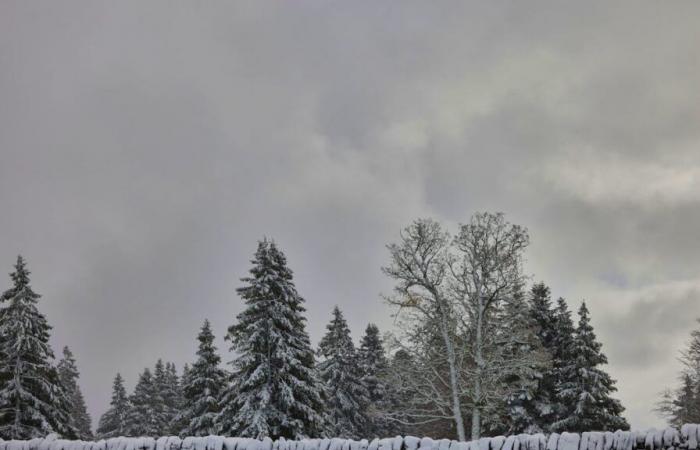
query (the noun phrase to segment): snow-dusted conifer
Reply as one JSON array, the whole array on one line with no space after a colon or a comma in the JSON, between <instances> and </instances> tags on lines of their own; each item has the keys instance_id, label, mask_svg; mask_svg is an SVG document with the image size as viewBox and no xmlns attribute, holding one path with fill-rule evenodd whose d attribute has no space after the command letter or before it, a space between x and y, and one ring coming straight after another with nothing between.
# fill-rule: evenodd
<instances>
[{"instance_id":1,"label":"snow-dusted conifer","mask_svg":"<svg viewBox=\"0 0 700 450\"><path fill-rule=\"evenodd\" d=\"M387 386L388 362L380 336L378 327L373 324L369 324L362 339L358 354L359 358L359 366L361 370L361 380L367 391L369 403L367 414L367 420L361 435L365 438L390 436L395 433L387 416L387 410L389 406L389 390Z\"/></svg>"},{"instance_id":2,"label":"snow-dusted conifer","mask_svg":"<svg viewBox=\"0 0 700 450\"><path fill-rule=\"evenodd\" d=\"M541 432L546 425L540 421L539 411L540 405L536 396L536 389L544 371L548 369L549 358L537 335L537 323L531 315L521 289L516 289L512 297L504 299L503 310L500 315L498 339L502 360L506 361L500 374L494 372L493 379L503 378L503 393L506 405L505 429L498 431L509 434ZM486 424L486 428L493 428L493 425Z\"/></svg>"},{"instance_id":3,"label":"snow-dusted conifer","mask_svg":"<svg viewBox=\"0 0 700 450\"><path fill-rule=\"evenodd\" d=\"M601 351L601 345L597 340L590 322L588 310L584 301L579 310L579 322L575 332L573 342L568 351L568 364L562 369L567 380L560 388L558 394L568 408L568 415L554 424L553 428L560 431L580 432L592 430L601 431L613 431L618 429L629 430L629 424L621 415L624 409L619 400L613 398L609 395L616 391L615 381L604 371L599 366L607 363L607 359Z\"/></svg>"},{"instance_id":4,"label":"snow-dusted conifer","mask_svg":"<svg viewBox=\"0 0 700 450\"><path fill-rule=\"evenodd\" d=\"M132 394L129 399L130 407L126 417L126 434L129 436L148 436L155 437L161 435L161 428L164 421L162 411L159 406L162 402L159 395L154 378L149 368L146 368L140 376Z\"/></svg>"},{"instance_id":5,"label":"snow-dusted conifer","mask_svg":"<svg viewBox=\"0 0 700 450\"><path fill-rule=\"evenodd\" d=\"M532 286L529 297L529 313L536 327L536 335L541 346L548 356L550 363L542 373L537 385L533 392L533 397L531 403L533 407L532 413L541 431L547 431L550 425L556 418L557 402L554 394L557 383L554 367L555 361L557 329L556 318L556 312L552 306L550 290L544 283L540 282Z\"/></svg>"},{"instance_id":6,"label":"snow-dusted conifer","mask_svg":"<svg viewBox=\"0 0 700 450\"><path fill-rule=\"evenodd\" d=\"M152 407L159 419L158 426L158 435L162 436L170 433L171 424L174 420L177 413L176 406L174 403L177 396L177 376L175 379L175 384L173 384L172 374L169 371L170 363L165 364L162 359L158 359L154 368L153 375L153 380L156 394L152 400Z\"/></svg>"},{"instance_id":7,"label":"snow-dusted conifer","mask_svg":"<svg viewBox=\"0 0 700 450\"><path fill-rule=\"evenodd\" d=\"M214 338L209 321L205 321L198 336L199 348L197 352L198 358L188 373L186 382L183 386L185 400L185 407L178 421L182 421L186 426L179 432L183 435L192 436L205 436L217 433L215 421L217 416L221 412L220 400L226 384L226 372L219 367L220 359L214 344Z\"/></svg>"},{"instance_id":8,"label":"snow-dusted conifer","mask_svg":"<svg viewBox=\"0 0 700 450\"><path fill-rule=\"evenodd\" d=\"M231 350L239 356L233 361L232 382L225 392L222 400L223 408L217 420L220 433L232 436L259 438L267 436L273 438L283 437L295 439L322 436L325 424L323 413L322 388L317 379L314 356L305 327L303 299L297 292L293 282L292 272L287 266L286 258L273 242L264 239L259 245L252 263L251 275L242 279L245 285L237 290L247 306L238 317L238 323L229 327L226 339L232 342Z\"/></svg>"},{"instance_id":9,"label":"snow-dusted conifer","mask_svg":"<svg viewBox=\"0 0 700 450\"><path fill-rule=\"evenodd\" d=\"M93 437L91 429L91 419L87 411L86 404L78 383L79 374L76 361L72 353L66 345L63 349L63 357L59 362L57 367L59 378L67 397L68 401L69 411L68 409L70 423L77 431L77 438L84 440L89 440Z\"/></svg>"},{"instance_id":10,"label":"snow-dusted conifer","mask_svg":"<svg viewBox=\"0 0 700 450\"><path fill-rule=\"evenodd\" d=\"M100 418L97 430L97 434L101 439L105 439L127 435L127 416L130 410L130 403L123 383L123 379L118 372L113 381L113 389L110 407Z\"/></svg>"},{"instance_id":11,"label":"snow-dusted conifer","mask_svg":"<svg viewBox=\"0 0 700 450\"><path fill-rule=\"evenodd\" d=\"M50 328L45 317L36 309L40 296L33 291L30 285L29 272L22 257L18 256L14 272L10 275L14 286L3 293L0 299L0 439L27 439L45 436L50 433L56 432L67 438L75 438L75 430L69 423L67 398L59 379L57 370L52 363L54 356L49 343Z\"/></svg>"},{"instance_id":12,"label":"snow-dusted conifer","mask_svg":"<svg viewBox=\"0 0 700 450\"><path fill-rule=\"evenodd\" d=\"M336 306L333 310L333 318L327 326L327 331L319 344L319 354L321 358L319 369L321 377L324 382L328 398L328 415L331 434L337 437L359 439L365 427L367 420L366 409L369 402L368 393L361 380L362 375L358 362L356 351L350 335L350 331L340 309Z\"/></svg>"}]
</instances>

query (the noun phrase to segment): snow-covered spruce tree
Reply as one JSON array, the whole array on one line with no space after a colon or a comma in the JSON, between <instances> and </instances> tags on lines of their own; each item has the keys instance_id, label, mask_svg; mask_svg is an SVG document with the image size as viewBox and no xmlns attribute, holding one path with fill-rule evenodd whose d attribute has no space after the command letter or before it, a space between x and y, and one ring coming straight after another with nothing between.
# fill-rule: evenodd
<instances>
[{"instance_id":1,"label":"snow-covered spruce tree","mask_svg":"<svg viewBox=\"0 0 700 450\"><path fill-rule=\"evenodd\" d=\"M570 407L560 394L564 386L566 386L576 382L577 376L575 372L568 370L571 348L573 348L575 328L568 305L564 299L559 297L554 311L555 331L552 339L551 354L552 359L551 363L552 389L551 393L552 397L554 414L554 420L550 421L549 431L560 431L554 426L560 421L568 417L570 413Z\"/></svg>"},{"instance_id":2,"label":"snow-covered spruce tree","mask_svg":"<svg viewBox=\"0 0 700 450\"><path fill-rule=\"evenodd\" d=\"M156 394L154 397L152 406L159 420L158 427L158 435L163 436L171 433L171 426L177 413L177 405L175 404L178 393L177 392L178 386L177 375L174 381L172 375L169 371L170 363L164 363L162 359L158 359L154 368L153 378Z\"/></svg>"},{"instance_id":3,"label":"snow-covered spruce tree","mask_svg":"<svg viewBox=\"0 0 700 450\"><path fill-rule=\"evenodd\" d=\"M185 436L184 431L187 427L189 423L189 419L185 416L186 404L186 400L184 394L184 387L189 384L189 377L190 369L188 364L186 362L183 366L182 376L179 379L179 383L177 393L177 398L176 402L177 406L177 413L171 422L170 427L170 434L178 436ZM175 366L172 364L172 370L175 371Z\"/></svg>"},{"instance_id":4,"label":"snow-covered spruce tree","mask_svg":"<svg viewBox=\"0 0 700 450\"><path fill-rule=\"evenodd\" d=\"M105 439L127 435L127 416L130 410L130 403L123 383L123 379L118 372L113 382L113 389L110 407L100 418L97 430L97 434L100 439Z\"/></svg>"},{"instance_id":5,"label":"snow-covered spruce tree","mask_svg":"<svg viewBox=\"0 0 700 450\"><path fill-rule=\"evenodd\" d=\"M390 393L387 386L388 368L388 362L379 332L378 326L369 323L362 338L358 354L359 358L359 366L361 370L361 380L367 391L369 403L367 410L367 420L361 434L364 438L379 437L386 437L395 434L392 422L388 420L389 397Z\"/></svg>"},{"instance_id":6,"label":"snow-covered spruce tree","mask_svg":"<svg viewBox=\"0 0 700 450\"><path fill-rule=\"evenodd\" d=\"M678 428L687 423L698 423L700 416L700 403L698 400L697 386L690 374L684 373L681 377L681 384L675 391L667 390L662 394L662 398L657 404L655 411L667 420L670 426Z\"/></svg>"},{"instance_id":7,"label":"snow-covered spruce tree","mask_svg":"<svg viewBox=\"0 0 700 450\"><path fill-rule=\"evenodd\" d=\"M74 438L76 434L75 430L70 424L68 413L68 401L59 379L57 370L52 363L54 356L49 343L50 328L46 319L36 308L40 296L33 291L30 285L29 272L22 257L18 256L14 272L10 275L14 286L3 293L0 300L0 439L27 439L45 436L50 433L55 432L67 438Z\"/></svg>"},{"instance_id":8,"label":"snow-covered spruce tree","mask_svg":"<svg viewBox=\"0 0 700 450\"><path fill-rule=\"evenodd\" d=\"M686 348L681 352L680 361L684 364L679 377L680 385L675 389L666 389L656 407L656 412L667 420L670 425L678 427L686 423L700 423L700 329L696 329L691 332L691 337Z\"/></svg>"},{"instance_id":9,"label":"snow-covered spruce tree","mask_svg":"<svg viewBox=\"0 0 700 450\"><path fill-rule=\"evenodd\" d=\"M541 432L547 424L540 421L540 405L536 396L536 391L544 373L549 367L550 360L537 335L537 324L531 315L523 292L519 289L515 289L512 297L503 299L502 310L499 314L495 327L497 349L488 352L496 358L496 364L488 364L487 367L498 367L498 359L508 362L502 368L488 377L503 385L500 387L496 386L485 391L492 391L501 397L485 406L485 430L491 434L495 432L508 434ZM505 417L499 421L490 410L490 405L499 405L501 401L505 403Z\"/></svg>"},{"instance_id":10,"label":"snow-covered spruce tree","mask_svg":"<svg viewBox=\"0 0 700 450\"><path fill-rule=\"evenodd\" d=\"M220 358L214 345L214 338L209 321L205 320L198 337L199 345L197 361L193 364L187 378L187 384L183 385L184 395L186 400L181 420L187 425L181 431L181 435L194 436L205 436L217 433L215 421L221 410L220 402L222 393L226 386L226 372L219 367Z\"/></svg>"},{"instance_id":11,"label":"snow-covered spruce tree","mask_svg":"<svg viewBox=\"0 0 700 450\"><path fill-rule=\"evenodd\" d=\"M613 431L619 429L625 430L629 429L629 424L620 414L625 410L619 401L609 396L616 391L615 381L604 371L599 366L607 363L607 359L601 351L601 345L597 340L590 322L589 312L584 301L579 310L579 322L574 335L573 345L569 348L568 363L563 369L569 381L560 386L558 393L568 408L568 416L555 423L552 428L561 431L580 432L593 430L598 431Z\"/></svg>"},{"instance_id":12,"label":"snow-covered spruce tree","mask_svg":"<svg viewBox=\"0 0 700 450\"><path fill-rule=\"evenodd\" d=\"M232 342L231 350L238 355L232 364L231 383L222 396L223 408L217 419L220 433L232 436L259 438L263 437L296 439L323 436L325 428L322 388L316 373L314 355L305 326L303 299L297 292L284 254L268 239L259 242L249 275L241 280L246 284L237 290L247 306L238 316L238 322L229 328L226 338Z\"/></svg>"},{"instance_id":13,"label":"snow-covered spruce tree","mask_svg":"<svg viewBox=\"0 0 700 450\"><path fill-rule=\"evenodd\" d=\"M172 434L176 435L180 432L181 428L178 422L178 417L185 406L185 402L181 380L177 373L176 365L169 361L165 366L165 372L166 386L163 392L163 397L166 409L169 413L168 434Z\"/></svg>"},{"instance_id":14,"label":"snow-covered spruce tree","mask_svg":"<svg viewBox=\"0 0 700 450\"><path fill-rule=\"evenodd\" d=\"M546 353L550 361L549 366L544 370L534 391L531 403L534 408L532 413L539 428L544 431L548 430L551 423L556 420L556 400L554 396L556 381L554 366L555 352L555 340L557 335L556 312L552 305L550 290L544 283L540 282L532 286L529 296L529 313L536 327L536 335L542 348Z\"/></svg>"},{"instance_id":15,"label":"snow-covered spruce tree","mask_svg":"<svg viewBox=\"0 0 700 450\"><path fill-rule=\"evenodd\" d=\"M66 345L63 349L63 357L59 362L57 367L59 378L67 397L69 406L69 417L71 424L77 431L77 438L84 440L91 440L93 437L91 429L91 419L87 411L86 405L81 391L78 384L79 373L76 361L72 353Z\"/></svg>"},{"instance_id":16,"label":"snow-covered spruce tree","mask_svg":"<svg viewBox=\"0 0 700 450\"><path fill-rule=\"evenodd\" d=\"M335 437L359 439L365 429L368 418L366 412L369 401L369 395L361 380L362 374L355 348L350 335L350 331L340 309L336 306L333 310L333 318L327 326L327 331L319 344L318 352L321 357L319 368L321 378L324 382L328 399L327 403L331 434Z\"/></svg>"},{"instance_id":17,"label":"snow-covered spruce tree","mask_svg":"<svg viewBox=\"0 0 700 450\"><path fill-rule=\"evenodd\" d=\"M162 402L156 386L155 380L149 368L146 368L140 377L129 400L130 406L126 416L126 436L160 436L164 420L161 406Z\"/></svg>"}]
</instances>

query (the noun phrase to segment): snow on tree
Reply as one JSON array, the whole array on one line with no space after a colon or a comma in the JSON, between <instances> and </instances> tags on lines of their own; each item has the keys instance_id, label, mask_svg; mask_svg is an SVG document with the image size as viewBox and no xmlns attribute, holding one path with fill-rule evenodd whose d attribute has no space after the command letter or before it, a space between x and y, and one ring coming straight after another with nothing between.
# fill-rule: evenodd
<instances>
[{"instance_id":1,"label":"snow on tree","mask_svg":"<svg viewBox=\"0 0 700 450\"><path fill-rule=\"evenodd\" d=\"M362 338L358 356L361 373L361 381L367 391L369 403L367 413L367 420L361 434L365 438L390 436L394 434L394 428L387 416L387 410L390 406L389 401L389 389L387 385L388 367L388 362L379 332L378 326L369 323Z\"/></svg>"},{"instance_id":2,"label":"snow on tree","mask_svg":"<svg viewBox=\"0 0 700 450\"><path fill-rule=\"evenodd\" d=\"M186 382L183 386L185 402L185 407L178 421L182 420L187 425L180 431L180 435L193 436L205 436L215 434L217 430L215 421L221 410L220 400L226 385L226 372L219 367L220 358L214 345L214 338L209 321L205 321L198 336L199 346L197 353L198 357L188 374Z\"/></svg>"},{"instance_id":3,"label":"snow on tree","mask_svg":"<svg viewBox=\"0 0 700 450\"><path fill-rule=\"evenodd\" d=\"M29 272L22 257L18 256L14 272L10 275L14 286L0 295L0 378L0 437L4 439L29 439L46 435L55 432L67 438L73 438L76 434L75 430L70 424L68 413L68 400L59 379L57 370L52 363L54 355L49 343L50 328L46 319L36 308L40 296L33 291L30 285Z\"/></svg>"},{"instance_id":4,"label":"snow on tree","mask_svg":"<svg viewBox=\"0 0 700 450\"><path fill-rule=\"evenodd\" d=\"M529 314L536 326L536 335L542 348L547 354L550 360L550 364L542 373L537 386L532 395L533 414L539 429L547 432L550 424L556 419L557 401L554 395L557 382L554 367L557 331L556 312L552 304L550 290L544 283L540 282L532 286L529 297Z\"/></svg>"},{"instance_id":5,"label":"snow on tree","mask_svg":"<svg viewBox=\"0 0 700 450\"><path fill-rule=\"evenodd\" d=\"M503 299L503 306L495 325L497 329L495 343L499 348L490 350L496 361L505 361L500 370L489 375L489 379L502 384L501 388L497 385L485 390L494 392L495 398L486 405L485 409L491 417L492 423L487 423L486 429L492 434L496 431L507 434L542 432L547 425L540 418L541 403L537 396L537 390L544 373L549 367L549 357L537 335L538 325L531 315L523 293L515 287L512 297ZM499 396L505 400L506 416L500 420L493 418L493 412L487 410L499 404ZM497 363L487 365L491 367L499 367Z\"/></svg>"},{"instance_id":6,"label":"snow on tree","mask_svg":"<svg viewBox=\"0 0 700 450\"><path fill-rule=\"evenodd\" d=\"M331 434L336 437L359 439L365 429L368 419L366 412L369 402L369 395L361 380L362 374L355 348L350 335L350 331L340 309L336 306L333 310L331 322L327 326L327 332L320 341L318 352L321 358L319 365L319 370L321 378L324 382L328 399L327 403Z\"/></svg>"},{"instance_id":7,"label":"snow on tree","mask_svg":"<svg viewBox=\"0 0 700 450\"><path fill-rule=\"evenodd\" d=\"M576 382L577 373L568 370L568 367L574 342L575 327L571 317L571 313L565 300L560 297L554 310L555 331L552 338L551 355L552 390L554 417L550 424L549 431L559 431L554 427L557 422L566 418L570 414L569 407L558 393L565 385Z\"/></svg>"},{"instance_id":8,"label":"snow on tree","mask_svg":"<svg viewBox=\"0 0 700 450\"><path fill-rule=\"evenodd\" d=\"M184 392L185 387L190 383L189 379L190 367L186 362L183 367L182 376L178 379L174 364L170 364L172 373L169 375L177 380L177 384L175 404L177 405L177 413L172 420L170 424L170 433L179 436L184 436L183 432L189 424L189 418L185 416L187 405Z\"/></svg>"},{"instance_id":9,"label":"snow on tree","mask_svg":"<svg viewBox=\"0 0 700 450\"><path fill-rule=\"evenodd\" d=\"M181 380L178 376L175 364L171 362L167 362L165 366L165 379L166 385L163 389L162 395L165 405L166 411L168 411L168 434L178 434L181 429L177 421L177 417L184 408L185 402Z\"/></svg>"},{"instance_id":10,"label":"snow on tree","mask_svg":"<svg viewBox=\"0 0 700 450\"><path fill-rule=\"evenodd\" d=\"M71 424L77 431L77 438L84 440L89 440L93 437L91 429L91 419L88 413L84 398L78 384L79 373L76 361L72 353L66 345L63 349L63 357L59 362L57 367L59 378L68 399L69 410L68 411Z\"/></svg>"},{"instance_id":11,"label":"snow on tree","mask_svg":"<svg viewBox=\"0 0 700 450\"><path fill-rule=\"evenodd\" d=\"M146 368L140 376L132 394L129 399L130 407L126 416L126 436L149 436L153 437L160 436L164 421L165 423L162 407L162 400L158 391L155 380L149 368Z\"/></svg>"},{"instance_id":12,"label":"snow on tree","mask_svg":"<svg viewBox=\"0 0 700 450\"><path fill-rule=\"evenodd\" d=\"M170 434L172 425L178 412L179 383L174 366L170 363L164 363L162 359L158 359L154 368L153 378L156 394L153 398L153 408L159 418L158 428L160 436Z\"/></svg>"},{"instance_id":13,"label":"snow on tree","mask_svg":"<svg viewBox=\"0 0 700 450\"><path fill-rule=\"evenodd\" d=\"M322 391L316 372L314 355L305 326L303 299L295 288L292 271L288 268L286 258L271 240L262 240L258 245L249 275L241 280L246 284L237 290L247 307L238 316L238 322L229 328L226 338L232 342L231 350L236 353L230 385L224 393L222 400L223 408L217 420L220 433L235 436L258 438L266 437L296 439L321 436L325 431Z\"/></svg>"},{"instance_id":14,"label":"snow on tree","mask_svg":"<svg viewBox=\"0 0 700 450\"><path fill-rule=\"evenodd\" d=\"M110 407L100 418L97 430L97 434L101 439L105 439L127 435L127 416L131 407L121 375L118 372L114 379Z\"/></svg>"},{"instance_id":15,"label":"snow on tree","mask_svg":"<svg viewBox=\"0 0 700 450\"><path fill-rule=\"evenodd\" d=\"M386 298L389 303L398 307L419 330L428 321L438 330L443 349L439 354L445 354L445 363L448 373L447 380L449 408L459 440L465 441L466 437L462 412L462 390L459 363L462 359L456 342L459 338L456 327L459 315L450 288L450 237L440 224L430 219L418 219L404 229L399 243L392 243L387 246L391 256L390 264L382 269L384 273L395 280L397 284L394 289L397 296ZM442 418L445 414L444 406L436 404L431 414L422 407L406 418L413 418L418 423ZM411 387L418 390L431 389L434 381L425 377L420 377L420 382Z\"/></svg>"},{"instance_id":16,"label":"snow on tree","mask_svg":"<svg viewBox=\"0 0 700 450\"><path fill-rule=\"evenodd\" d=\"M686 348L681 352L680 361L684 365L679 375L680 386L675 389L666 389L656 407L656 412L668 420L670 425L678 427L686 423L700 423L700 329L691 331L691 336Z\"/></svg>"},{"instance_id":17,"label":"snow on tree","mask_svg":"<svg viewBox=\"0 0 700 450\"><path fill-rule=\"evenodd\" d=\"M558 394L568 408L568 415L553 424L553 428L558 431L580 432L592 430L601 431L614 431L618 429L624 430L629 429L629 424L621 415L624 409L620 402L610 396L616 389L614 380L598 366L607 364L607 359L601 351L601 345L597 340L590 322L589 312L584 301L579 310L579 322L576 328L572 345L568 349L568 363L563 369L563 373L568 381L559 387Z\"/></svg>"},{"instance_id":18,"label":"snow on tree","mask_svg":"<svg viewBox=\"0 0 700 450\"><path fill-rule=\"evenodd\" d=\"M495 386L491 378L498 370L507 371L509 365L518 366L521 362L519 357L512 359L495 357L504 354L489 332L494 325L505 299L512 298L525 280L522 271L522 255L529 242L529 237L526 229L506 221L502 213L478 213L473 216L468 224L462 224L454 241L456 255L450 271L454 276L454 294L468 320L466 324L469 346L474 363L469 376L470 391L469 401L472 412L471 419L471 439L478 439L481 435L482 413L493 393L488 387Z\"/></svg>"}]
</instances>

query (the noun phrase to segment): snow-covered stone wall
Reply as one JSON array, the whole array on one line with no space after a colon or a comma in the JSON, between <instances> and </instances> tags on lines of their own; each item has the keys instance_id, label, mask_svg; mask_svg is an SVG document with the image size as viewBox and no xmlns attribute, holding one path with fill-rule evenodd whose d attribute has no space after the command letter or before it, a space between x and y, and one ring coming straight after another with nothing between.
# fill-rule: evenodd
<instances>
[{"instance_id":1,"label":"snow-covered stone wall","mask_svg":"<svg viewBox=\"0 0 700 450\"><path fill-rule=\"evenodd\" d=\"M91 442L58 439L50 437L19 441L15 440L0 441L0 450L655 450L698 449L700 425L686 424L679 430L670 427L662 430L602 432L535 434L524 434L486 438L468 442L462 442L445 439L437 440L410 436L358 441L338 438L326 439L284 440L237 438L217 436L193 437L128 438L122 437Z\"/></svg>"}]
</instances>

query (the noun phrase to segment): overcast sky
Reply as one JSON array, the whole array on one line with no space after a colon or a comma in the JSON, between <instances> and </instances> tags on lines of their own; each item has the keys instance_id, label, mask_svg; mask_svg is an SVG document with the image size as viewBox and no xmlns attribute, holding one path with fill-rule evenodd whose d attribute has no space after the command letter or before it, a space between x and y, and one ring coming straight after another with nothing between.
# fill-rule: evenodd
<instances>
[{"instance_id":1,"label":"overcast sky","mask_svg":"<svg viewBox=\"0 0 700 450\"><path fill-rule=\"evenodd\" d=\"M633 428L662 425L651 410L660 390L674 382L679 365L675 359L700 311L700 2L368 1L320 2L34 1L0 1L0 272L9 274L18 252L25 256L53 331L54 350L69 344L78 359L82 386L95 422L108 405L113 375L120 370L131 389L139 372L160 357L181 364L194 359L195 336L205 317L211 319L225 361L231 358L221 337L242 307L234 291L246 273L258 239L272 236L286 253L300 291L307 300L310 334L317 343L336 303L345 311L356 340L370 319L390 330L392 310L379 299L393 286L379 271L389 258L385 247L412 218L432 216L453 228L479 210L504 211L509 220L529 227L532 243L527 253L526 273L547 283L574 308L585 298Z\"/></svg>"}]
</instances>

